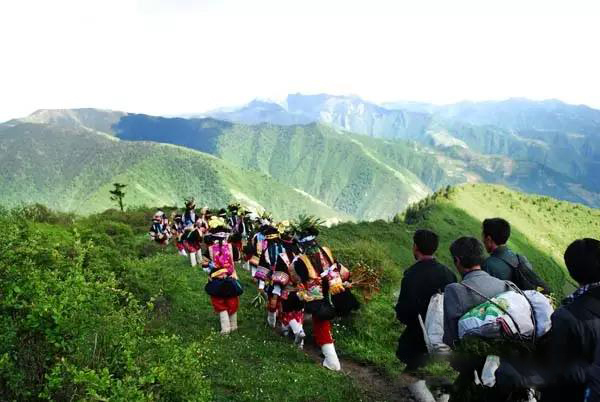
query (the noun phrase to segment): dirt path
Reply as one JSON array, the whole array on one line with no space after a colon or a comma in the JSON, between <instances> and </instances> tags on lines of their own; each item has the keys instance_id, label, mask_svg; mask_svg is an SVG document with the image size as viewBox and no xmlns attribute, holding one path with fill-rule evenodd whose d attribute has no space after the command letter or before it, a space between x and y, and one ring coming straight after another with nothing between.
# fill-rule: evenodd
<instances>
[{"instance_id":1,"label":"dirt path","mask_svg":"<svg viewBox=\"0 0 600 402\"><path fill-rule=\"evenodd\" d=\"M392 378L379 372L373 367L368 365L364 365L351 360L340 357L340 361L343 373L348 376L363 390L368 401L387 402L411 402L415 401L406 387L418 379L411 376L403 374L396 376ZM313 344L307 343L304 349L305 353L319 364L322 363L323 358L320 354L320 350Z\"/></svg>"}]
</instances>

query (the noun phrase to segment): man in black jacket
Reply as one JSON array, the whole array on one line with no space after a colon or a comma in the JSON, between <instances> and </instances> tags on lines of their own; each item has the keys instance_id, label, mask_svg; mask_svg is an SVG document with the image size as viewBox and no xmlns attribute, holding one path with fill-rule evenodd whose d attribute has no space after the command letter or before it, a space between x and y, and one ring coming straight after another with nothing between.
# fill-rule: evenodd
<instances>
[{"instance_id":1,"label":"man in black jacket","mask_svg":"<svg viewBox=\"0 0 600 402\"><path fill-rule=\"evenodd\" d=\"M437 262L434 256L439 244L439 238L434 232L422 229L415 232L413 239L413 254L417 262L404 272L399 298L395 308L397 319L407 325L399 340L396 354L399 359L406 364L406 371L413 371L425 364L427 355L427 351L422 332L418 319L419 314L425 319L430 298L437 292L443 292L446 285L456 282L456 277L447 267Z\"/></svg>"},{"instance_id":2,"label":"man in black jacket","mask_svg":"<svg viewBox=\"0 0 600 402\"><path fill-rule=\"evenodd\" d=\"M564 256L565 263L571 276L580 286L577 290L563 301L563 305L552 314L552 328L544 345L544 356L548 357L544 365L533 375L525 376L515 371L508 362L503 362L496 373L497 385L516 388L536 387L541 390L543 402L592 401L600 387L597 352L600 345L600 241L589 238L575 240L567 249Z\"/></svg>"}]
</instances>

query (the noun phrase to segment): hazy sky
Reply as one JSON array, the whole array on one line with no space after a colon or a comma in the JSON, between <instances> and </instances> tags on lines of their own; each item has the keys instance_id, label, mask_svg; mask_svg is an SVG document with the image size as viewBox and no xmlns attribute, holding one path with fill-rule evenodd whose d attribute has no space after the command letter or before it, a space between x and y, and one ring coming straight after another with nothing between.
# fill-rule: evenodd
<instances>
[{"instance_id":1,"label":"hazy sky","mask_svg":"<svg viewBox=\"0 0 600 402\"><path fill-rule=\"evenodd\" d=\"M523 96L536 99L557 98L573 103L583 103L600 108L600 1L554 0L423 0L407 1L297 0L203 0L150 0L52 1L4 0L0 1L0 121L28 114L39 108L97 107L154 114L198 112L217 107L244 103L256 97L279 98L290 92L356 94L373 101L414 100L442 103Z\"/></svg>"}]
</instances>

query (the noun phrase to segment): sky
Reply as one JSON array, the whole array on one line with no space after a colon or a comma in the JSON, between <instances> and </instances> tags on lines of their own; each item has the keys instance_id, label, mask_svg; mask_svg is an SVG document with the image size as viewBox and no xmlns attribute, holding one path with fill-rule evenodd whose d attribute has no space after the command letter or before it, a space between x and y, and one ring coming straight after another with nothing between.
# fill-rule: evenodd
<instances>
[{"instance_id":1,"label":"sky","mask_svg":"<svg viewBox=\"0 0 600 402\"><path fill-rule=\"evenodd\" d=\"M256 98L281 99L288 93L354 94L375 102L408 100L438 103L523 97L535 99L553 98L600 108L600 23L600 0L417 0L413 1L289 0L100 0L4 0L0 2L0 121L29 114L40 108L94 107L132 112L169 115L197 113L224 106L240 105Z\"/></svg>"}]
</instances>

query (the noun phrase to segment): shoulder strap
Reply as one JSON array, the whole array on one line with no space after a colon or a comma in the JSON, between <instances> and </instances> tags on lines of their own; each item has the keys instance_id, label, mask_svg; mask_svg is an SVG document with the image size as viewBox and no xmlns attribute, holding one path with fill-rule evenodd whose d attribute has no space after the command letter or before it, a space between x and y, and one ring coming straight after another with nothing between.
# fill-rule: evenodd
<instances>
[{"instance_id":1,"label":"shoulder strap","mask_svg":"<svg viewBox=\"0 0 600 402\"><path fill-rule=\"evenodd\" d=\"M319 247L320 249L324 254L329 263L329 265L332 265L334 262L333 256L331 250L327 247Z\"/></svg>"},{"instance_id":2,"label":"shoulder strap","mask_svg":"<svg viewBox=\"0 0 600 402\"><path fill-rule=\"evenodd\" d=\"M279 259L280 257L288 269L288 273L293 282L297 283L301 282L301 280L294 267L293 261L290 261L290 260L286 252L285 251L279 255Z\"/></svg>"},{"instance_id":3,"label":"shoulder strap","mask_svg":"<svg viewBox=\"0 0 600 402\"><path fill-rule=\"evenodd\" d=\"M304 254L303 254L298 257L305 265L308 271L309 277L310 279L314 279L319 277L316 272L309 258Z\"/></svg>"}]
</instances>

